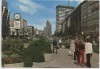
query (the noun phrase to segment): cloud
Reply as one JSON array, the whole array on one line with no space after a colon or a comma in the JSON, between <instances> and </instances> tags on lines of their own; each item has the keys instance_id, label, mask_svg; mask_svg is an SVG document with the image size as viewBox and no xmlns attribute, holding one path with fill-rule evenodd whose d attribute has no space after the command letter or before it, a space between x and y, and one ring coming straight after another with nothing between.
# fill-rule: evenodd
<instances>
[{"instance_id":1,"label":"cloud","mask_svg":"<svg viewBox=\"0 0 100 69\"><path fill-rule=\"evenodd\" d=\"M33 11L28 11L31 10L31 6L30 8L27 6L19 4L21 5L18 6L21 11L24 12L31 14L33 14L37 12L36 8L35 10L34 8Z\"/></svg>"},{"instance_id":2,"label":"cloud","mask_svg":"<svg viewBox=\"0 0 100 69\"><path fill-rule=\"evenodd\" d=\"M19 2L23 4L33 8L36 9L44 9L46 8L42 5L36 3L31 0L18 0Z\"/></svg>"},{"instance_id":3,"label":"cloud","mask_svg":"<svg viewBox=\"0 0 100 69\"><path fill-rule=\"evenodd\" d=\"M17 3L15 5L12 1L12 7L13 5L15 9L15 7L18 8L19 11L27 13L31 15L32 15L39 11L40 10L47 10L43 5L36 3L31 0L18 0L14 1Z\"/></svg>"}]
</instances>

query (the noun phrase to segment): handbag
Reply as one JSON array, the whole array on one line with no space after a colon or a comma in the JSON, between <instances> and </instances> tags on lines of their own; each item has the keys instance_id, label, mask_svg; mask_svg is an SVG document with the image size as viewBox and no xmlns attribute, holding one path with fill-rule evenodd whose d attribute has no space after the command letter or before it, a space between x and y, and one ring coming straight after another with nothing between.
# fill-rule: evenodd
<instances>
[{"instance_id":1,"label":"handbag","mask_svg":"<svg viewBox=\"0 0 100 69\"><path fill-rule=\"evenodd\" d=\"M57 48L58 49L59 49L58 45Z\"/></svg>"}]
</instances>

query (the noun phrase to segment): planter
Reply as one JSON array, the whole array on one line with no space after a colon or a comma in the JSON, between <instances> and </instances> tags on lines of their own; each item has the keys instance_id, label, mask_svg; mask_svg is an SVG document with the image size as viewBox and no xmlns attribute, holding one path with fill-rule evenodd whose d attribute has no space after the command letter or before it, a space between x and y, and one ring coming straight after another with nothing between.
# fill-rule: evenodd
<instances>
[{"instance_id":1,"label":"planter","mask_svg":"<svg viewBox=\"0 0 100 69\"><path fill-rule=\"evenodd\" d=\"M52 54L45 53L44 55L45 59L45 61L52 61L53 59L53 58Z\"/></svg>"},{"instance_id":2,"label":"planter","mask_svg":"<svg viewBox=\"0 0 100 69\"><path fill-rule=\"evenodd\" d=\"M24 63L22 61L21 63L17 63L11 64L4 64L4 67L7 68L17 68L22 67L23 69Z\"/></svg>"},{"instance_id":3,"label":"planter","mask_svg":"<svg viewBox=\"0 0 100 69\"><path fill-rule=\"evenodd\" d=\"M29 61L30 62L26 61L28 62L24 62L24 67L32 67L33 66L33 62Z\"/></svg>"}]
</instances>

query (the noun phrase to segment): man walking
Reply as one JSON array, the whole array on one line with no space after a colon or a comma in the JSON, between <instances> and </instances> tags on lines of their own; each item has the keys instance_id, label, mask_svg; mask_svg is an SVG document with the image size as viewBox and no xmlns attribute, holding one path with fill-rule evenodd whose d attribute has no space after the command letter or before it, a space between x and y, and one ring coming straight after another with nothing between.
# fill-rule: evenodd
<instances>
[{"instance_id":1,"label":"man walking","mask_svg":"<svg viewBox=\"0 0 100 69\"><path fill-rule=\"evenodd\" d=\"M56 55L57 53L57 42L56 38L54 38L53 43L53 54L56 49Z\"/></svg>"}]
</instances>

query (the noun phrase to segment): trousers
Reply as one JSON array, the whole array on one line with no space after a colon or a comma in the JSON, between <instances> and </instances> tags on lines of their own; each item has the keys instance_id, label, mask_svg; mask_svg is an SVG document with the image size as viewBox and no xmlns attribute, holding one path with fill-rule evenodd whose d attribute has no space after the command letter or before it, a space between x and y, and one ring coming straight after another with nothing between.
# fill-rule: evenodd
<instances>
[{"instance_id":1,"label":"trousers","mask_svg":"<svg viewBox=\"0 0 100 69\"><path fill-rule=\"evenodd\" d=\"M87 62L86 63L87 67L91 67L90 59L91 55L91 53L87 53L89 54L86 54Z\"/></svg>"},{"instance_id":2,"label":"trousers","mask_svg":"<svg viewBox=\"0 0 100 69\"><path fill-rule=\"evenodd\" d=\"M84 51L82 50L80 50L80 59L82 64L84 64Z\"/></svg>"}]
</instances>

